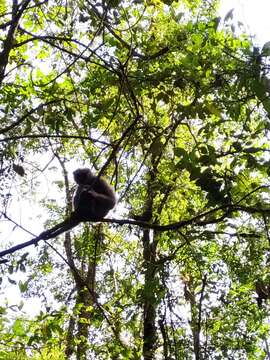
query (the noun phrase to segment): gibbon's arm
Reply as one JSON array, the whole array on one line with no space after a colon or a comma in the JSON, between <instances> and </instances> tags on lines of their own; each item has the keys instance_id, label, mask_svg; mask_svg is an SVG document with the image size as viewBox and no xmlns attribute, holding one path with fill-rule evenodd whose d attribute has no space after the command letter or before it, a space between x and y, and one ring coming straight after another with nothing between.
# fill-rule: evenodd
<instances>
[{"instance_id":1,"label":"gibbon's arm","mask_svg":"<svg viewBox=\"0 0 270 360\"><path fill-rule=\"evenodd\" d=\"M92 197L98 201L99 200L104 202L105 201L108 205L110 202L112 208L114 207L116 202L115 197L109 196L105 194L99 193L93 190L90 190L86 192L92 196Z\"/></svg>"}]
</instances>

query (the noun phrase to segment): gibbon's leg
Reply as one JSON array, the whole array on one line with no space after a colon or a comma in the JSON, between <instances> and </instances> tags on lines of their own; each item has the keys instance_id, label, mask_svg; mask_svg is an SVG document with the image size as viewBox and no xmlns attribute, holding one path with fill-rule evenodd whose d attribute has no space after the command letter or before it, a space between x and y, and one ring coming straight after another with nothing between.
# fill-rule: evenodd
<instances>
[{"instance_id":1,"label":"gibbon's leg","mask_svg":"<svg viewBox=\"0 0 270 360\"><path fill-rule=\"evenodd\" d=\"M52 228L41 233L39 236L40 239L45 240L53 238L57 236L62 233L67 231L78 225L80 222L74 215L74 213L72 213L70 217L62 222L58 224Z\"/></svg>"}]
</instances>

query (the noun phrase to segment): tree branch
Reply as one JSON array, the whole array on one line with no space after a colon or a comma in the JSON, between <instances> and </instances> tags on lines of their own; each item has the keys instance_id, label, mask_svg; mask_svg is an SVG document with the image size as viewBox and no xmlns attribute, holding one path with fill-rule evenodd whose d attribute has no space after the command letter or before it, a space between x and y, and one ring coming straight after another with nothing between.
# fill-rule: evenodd
<instances>
[{"instance_id":1,"label":"tree branch","mask_svg":"<svg viewBox=\"0 0 270 360\"><path fill-rule=\"evenodd\" d=\"M151 229L162 232L177 230L189 225L204 226L217 223L221 221L230 214L238 211L253 214L270 215L270 208L260 208L228 204L210 210L204 213L196 215L196 216L187 220L183 220L178 222L165 225L161 225L147 222L128 219L102 219L100 222L115 224L122 226L123 225L129 225L138 226L145 229ZM37 245L39 241L53 238L77 226L81 222L71 215L70 217L48 230L43 232L38 236L26 242L14 246L0 252L0 258L24 248L33 245ZM215 213L222 211L221 215L217 217L213 216Z\"/></svg>"},{"instance_id":2,"label":"tree branch","mask_svg":"<svg viewBox=\"0 0 270 360\"><path fill-rule=\"evenodd\" d=\"M7 126L3 128L0 128L0 134L3 134L11 130L19 125L31 115L33 114L44 107L52 104L57 103L62 101L62 99L58 99L54 100L51 100L43 104L40 104L34 108L30 110L29 111L14 122Z\"/></svg>"},{"instance_id":3,"label":"tree branch","mask_svg":"<svg viewBox=\"0 0 270 360\"><path fill-rule=\"evenodd\" d=\"M3 49L0 54L0 82L1 84L3 80L5 75L5 70L8 63L10 52L12 50L14 43L14 39L17 28L20 20L29 3L30 3L30 0L24 0L18 5L17 1L13 1L12 10L12 17L6 39L3 42Z\"/></svg>"}]
</instances>

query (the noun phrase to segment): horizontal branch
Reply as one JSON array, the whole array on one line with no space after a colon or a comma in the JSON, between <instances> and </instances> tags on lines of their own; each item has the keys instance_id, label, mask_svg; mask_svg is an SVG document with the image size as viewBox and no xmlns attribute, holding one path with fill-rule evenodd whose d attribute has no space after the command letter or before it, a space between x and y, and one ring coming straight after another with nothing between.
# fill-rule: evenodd
<instances>
[{"instance_id":1,"label":"horizontal branch","mask_svg":"<svg viewBox=\"0 0 270 360\"><path fill-rule=\"evenodd\" d=\"M113 146L113 145L107 142L97 139L93 138L89 136L73 135L64 134L58 135L60 134L55 135L51 134L29 134L25 135L16 135L8 137L3 138L1 139L0 137L0 142L5 142L17 140L26 139L43 139L41 138L50 139L75 139L92 141L93 143L97 143L108 146Z\"/></svg>"},{"instance_id":2,"label":"horizontal branch","mask_svg":"<svg viewBox=\"0 0 270 360\"><path fill-rule=\"evenodd\" d=\"M181 221L174 223L163 225L128 219L114 219L112 218L104 219L100 222L115 224L122 226L123 225L127 225L138 226L145 229L150 229L161 232L177 230L190 225L199 226L204 226L221 222L229 215L236 211L245 212L251 214L255 214L270 215L270 208L261 208L235 205L235 206L228 204L210 210L204 213L198 215L190 219ZM38 236L26 242L14 246L0 252L0 258L24 248L33 245L37 245L39 241L53 238L65 232L70 230L79 224L78 221L71 218L70 217L48 230L43 232ZM221 214L218 216L212 216L217 212ZM6 260L2 260L0 263L6 262Z\"/></svg>"}]
</instances>

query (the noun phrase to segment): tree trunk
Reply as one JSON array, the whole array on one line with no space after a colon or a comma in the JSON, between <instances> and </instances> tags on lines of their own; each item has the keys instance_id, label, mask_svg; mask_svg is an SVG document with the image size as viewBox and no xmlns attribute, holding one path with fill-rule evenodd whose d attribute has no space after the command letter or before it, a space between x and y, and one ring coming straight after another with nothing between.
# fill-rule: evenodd
<instances>
[{"instance_id":1,"label":"tree trunk","mask_svg":"<svg viewBox=\"0 0 270 360\"><path fill-rule=\"evenodd\" d=\"M144 360L153 360L156 348L157 336L157 332L155 323L156 319L156 308L157 304L156 295L156 268L155 264L156 252L156 248L155 244L150 242L150 230L145 230L143 235L144 257L145 269L146 267L145 274L144 297L143 316L144 321L143 328L143 356Z\"/></svg>"}]
</instances>

